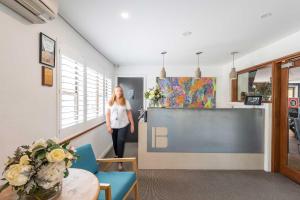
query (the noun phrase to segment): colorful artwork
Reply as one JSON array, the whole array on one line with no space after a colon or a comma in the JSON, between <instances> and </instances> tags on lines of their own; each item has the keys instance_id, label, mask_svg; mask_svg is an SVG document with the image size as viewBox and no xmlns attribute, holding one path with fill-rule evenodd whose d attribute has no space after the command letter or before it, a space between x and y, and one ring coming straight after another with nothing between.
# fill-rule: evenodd
<instances>
[{"instance_id":1,"label":"colorful artwork","mask_svg":"<svg viewBox=\"0 0 300 200\"><path fill-rule=\"evenodd\" d=\"M216 108L216 78L210 77L204 77L200 79L196 79L191 77L170 77L165 79L157 79L158 85L165 97L163 100L162 105L168 108Z\"/></svg>"}]
</instances>

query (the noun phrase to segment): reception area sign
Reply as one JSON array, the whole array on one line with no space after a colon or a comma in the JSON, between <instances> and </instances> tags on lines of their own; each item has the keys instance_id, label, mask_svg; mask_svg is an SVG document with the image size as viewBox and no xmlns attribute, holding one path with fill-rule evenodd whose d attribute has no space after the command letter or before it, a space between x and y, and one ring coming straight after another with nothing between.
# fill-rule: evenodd
<instances>
[{"instance_id":1,"label":"reception area sign","mask_svg":"<svg viewBox=\"0 0 300 200\"><path fill-rule=\"evenodd\" d=\"M208 109L212 108L216 108L216 77L205 77L198 79L191 77L169 77L164 79L157 79L158 86L163 93L165 97L162 102L163 106L167 108L200 108L198 109L204 108Z\"/></svg>"}]
</instances>

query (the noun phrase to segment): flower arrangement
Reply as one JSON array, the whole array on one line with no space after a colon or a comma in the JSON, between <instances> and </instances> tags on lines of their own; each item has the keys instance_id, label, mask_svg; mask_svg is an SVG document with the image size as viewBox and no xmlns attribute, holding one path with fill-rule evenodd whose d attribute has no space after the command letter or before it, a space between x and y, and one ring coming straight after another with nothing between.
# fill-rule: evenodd
<instances>
[{"instance_id":1,"label":"flower arrangement","mask_svg":"<svg viewBox=\"0 0 300 200\"><path fill-rule=\"evenodd\" d=\"M68 148L69 143L60 144L55 139L43 140L43 139L34 142L31 146L25 145L18 147L12 157L8 157L3 174L4 178L2 180L7 182L0 188L0 192L4 190L6 187L11 186L16 192L19 198L28 195L32 196L36 199L42 199L43 193L52 190L57 191L60 186L62 179L68 176L68 168L71 167L73 161L77 159L77 156L72 148Z\"/></svg>"},{"instance_id":2,"label":"flower arrangement","mask_svg":"<svg viewBox=\"0 0 300 200\"><path fill-rule=\"evenodd\" d=\"M154 107L160 104L159 103L159 102L164 96L162 92L159 87L156 86L155 88L148 89L145 93L144 95L147 100L151 100L150 101L152 105L149 106L154 106Z\"/></svg>"}]
</instances>

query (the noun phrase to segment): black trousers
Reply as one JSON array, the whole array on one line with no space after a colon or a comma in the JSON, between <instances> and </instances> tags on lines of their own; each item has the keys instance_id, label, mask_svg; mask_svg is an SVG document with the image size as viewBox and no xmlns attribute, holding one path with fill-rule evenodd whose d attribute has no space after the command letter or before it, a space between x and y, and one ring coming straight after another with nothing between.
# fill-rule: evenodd
<instances>
[{"instance_id":1,"label":"black trousers","mask_svg":"<svg viewBox=\"0 0 300 200\"><path fill-rule=\"evenodd\" d=\"M118 129L113 129L112 137L114 150L115 154L118 158L122 158L124 155L125 142L126 136L128 132L129 125L126 126L126 127Z\"/></svg>"}]
</instances>

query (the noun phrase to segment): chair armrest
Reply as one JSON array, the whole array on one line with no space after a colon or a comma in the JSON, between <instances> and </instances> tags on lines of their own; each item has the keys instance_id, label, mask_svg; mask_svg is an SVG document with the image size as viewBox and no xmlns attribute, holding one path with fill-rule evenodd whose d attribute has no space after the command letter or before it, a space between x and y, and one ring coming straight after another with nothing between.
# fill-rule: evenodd
<instances>
[{"instance_id":1,"label":"chair armrest","mask_svg":"<svg viewBox=\"0 0 300 200\"><path fill-rule=\"evenodd\" d=\"M97 162L111 163L116 162L136 162L136 158L134 157L129 157L127 158L105 158L97 159Z\"/></svg>"},{"instance_id":2,"label":"chair armrest","mask_svg":"<svg viewBox=\"0 0 300 200\"><path fill-rule=\"evenodd\" d=\"M112 200L111 189L111 188L110 184L105 183L101 183L99 184L100 190L100 191L103 190L105 191L105 199L108 200Z\"/></svg>"},{"instance_id":3,"label":"chair armrest","mask_svg":"<svg viewBox=\"0 0 300 200\"><path fill-rule=\"evenodd\" d=\"M132 165L133 169L136 173L138 172L137 161L135 157L132 157L128 158L107 158L97 159L97 162L104 163L109 163L124 162L130 162Z\"/></svg>"}]
</instances>

